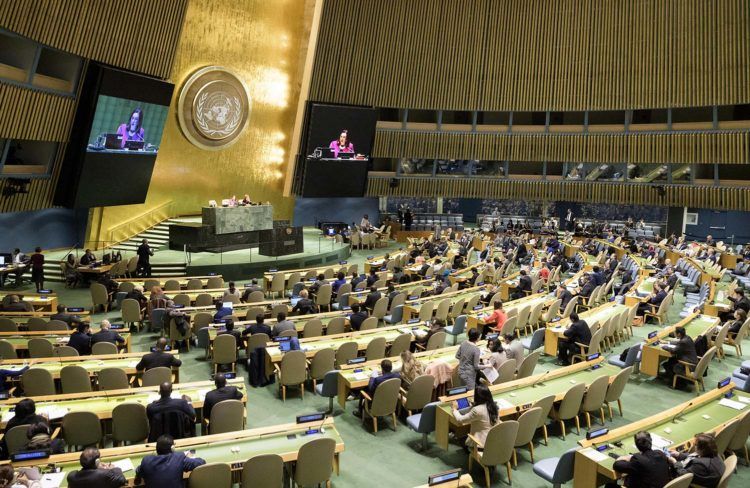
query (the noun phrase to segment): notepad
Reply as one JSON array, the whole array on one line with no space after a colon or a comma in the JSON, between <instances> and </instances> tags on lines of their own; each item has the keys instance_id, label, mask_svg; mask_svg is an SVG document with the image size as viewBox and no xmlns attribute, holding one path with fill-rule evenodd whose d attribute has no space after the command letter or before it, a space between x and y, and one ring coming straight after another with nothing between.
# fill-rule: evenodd
<instances>
[{"instance_id":1,"label":"notepad","mask_svg":"<svg viewBox=\"0 0 750 488\"><path fill-rule=\"evenodd\" d=\"M498 409L502 410L505 409L510 409L515 407L515 405L506 400L501 398L501 399L496 400L496 403L498 407Z\"/></svg>"},{"instance_id":2,"label":"notepad","mask_svg":"<svg viewBox=\"0 0 750 488\"><path fill-rule=\"evenodd\" d=\"M63 417L68 413L68 409L60 407L49 406L47 407L42 407L37 410L43 415L46 415L50 420L55 419L59 419Z\"/></svg>"},{"instance_id":3,"label":"notepad","mask_svg":"<svg viewBox=\"0 0 750 488\"><path fill-rule=\"evenodd\" d=\"M139 361L132 361L128 363L128 367L131 368L135 368L137 366L138 362Z\"/></svg>"},{"instance_id":4,"label":"notepad","mask_svg":"<svg viewBox=\"0 0 750 488\"><path fill-rule=\"evenodd\" d=\"M133 471L135 468L131 459L129 458L125 458L111 463L112 465L121 469L123 473L129 471Z\"/></svg>"},{"instance_id":5,"label":"notepad","mask_svg":"<svg viewBox=\"0 0 750 488\"><path fill-rule=\"evenodd\" d=\"M353 378L358 381L362 381L367 379L369 378L369 374L365 372L358 372L360 373L355 373L353 374Z\"/></svg>"},{"instance_id":6,"label":"notepad","mask_svg":"<svg viewBox=\"0 0 750 488\"><path fill-rule=\"evenodd\" d=\"M738 396L739 401L744 403L746 404L750 404L750 397L748 397Z\"/></svg>"},{"instance_id":7,"label":"notepad","mask_svg":"<svg viewBox=\"0 0 750 488\"><path fill-rule=\"evenodd\" d=\"M586 450L585 451L585 455L596 462L601 462L607 460L609 457L605 454L594 449L588 449Z\"/></svg>"},{"instance_id":8,"label":"notepad","mask_svg":"<svg viewBox=\"0 0 750 488\"><path fill-rule=\"evenodd\" d=\"M652 443L653 449L657 450L661 450L668 447L673 444L673 442L652 432L651 435L652 439Z\"/></svg>"},{"instance_id":9,"label":"notepad","mask_svg":"<svg viewBox=\"0 0 750 488\"><path fill-rule=\"evenodd\" d=\"M40 481L42 488L58 488L61 484L65 478L68 473L64 472L56 473L47 473L42 476Z\"/></svg>"},{"instance_id":10,"label":"notepad","mask_svg":"<svg viewBox=\"0 0 750 488\"><path fill-rule=\"evenodd\" d=\"M746 404L738 401L733 400L726 398L724 398L719 401L720 406L721 405L738 410L743 410L746 406Z\"/></svg>"}]
</instances>

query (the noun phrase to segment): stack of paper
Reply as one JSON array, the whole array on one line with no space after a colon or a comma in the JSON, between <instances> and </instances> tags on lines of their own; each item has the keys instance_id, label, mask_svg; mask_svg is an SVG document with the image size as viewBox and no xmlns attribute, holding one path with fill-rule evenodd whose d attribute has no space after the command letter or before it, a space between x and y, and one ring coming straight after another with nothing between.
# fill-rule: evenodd
<instances>
[{"instance_id":1,"label":"stack of paper","mask_svg":"<svg viewBox=\"0 0 750 488\"><path fill-rule=\"evenodd\" d=\"M58 488L62 483L67 473L63 471L58 473L48 473L43 475L41 479L41 484L42 488Z\"/></svg>"},{"instance_id":2,"label":"stack of paper","mask_svg":"<svg viewBox=\"0 0 750 488\"><path fill-rule=\"evenodd\" d=\"M652 432L651 431L652 443L653 449L657 450L661 450L668 447L672 445L672 441L671 441Z\"/></svg>"},{"instance_id":3,"label":"stack of paper","mask_svg":"<svg viewBox=\"0 0 750 488\"><path fill-rule=\"evenodd\" d=\"M134 471L135 469L131 459L129 458L125 458L111 463L113 466L118 467L122 470L123 473L130 471Z\"/></svg>"},{"instance_id":4,"label":"stack of paper","mask_svg":"<svg viewBox=\"0 0 750 488\"><path fill-rule=\"evenodd\" d=\"M719 403L720 405L738 410L743 410L746 406L746 404L742 402L733 400L726 398L722 398Z\"/></svg>"}]
</instances>

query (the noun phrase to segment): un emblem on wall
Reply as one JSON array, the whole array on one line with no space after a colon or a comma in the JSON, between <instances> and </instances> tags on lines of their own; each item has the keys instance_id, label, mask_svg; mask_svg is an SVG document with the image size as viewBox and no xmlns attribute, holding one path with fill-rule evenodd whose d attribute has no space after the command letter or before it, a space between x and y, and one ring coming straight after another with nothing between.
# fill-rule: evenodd
<instances>
[{"instance_id":1,"label":"un emblem on wall","mask_svg":"<svg viewBox=\"0 0 750 488\"><path fill-rule=\"evenodd\" d=\"M237 141L249 121L250 103L247 88L239 77L227 69L216 66L208 66L200 69L191 75L182 87L178 104L178 117L181 129L186 138L201 149L216 150L225 148Z\"/></svg>"}]
</instances>

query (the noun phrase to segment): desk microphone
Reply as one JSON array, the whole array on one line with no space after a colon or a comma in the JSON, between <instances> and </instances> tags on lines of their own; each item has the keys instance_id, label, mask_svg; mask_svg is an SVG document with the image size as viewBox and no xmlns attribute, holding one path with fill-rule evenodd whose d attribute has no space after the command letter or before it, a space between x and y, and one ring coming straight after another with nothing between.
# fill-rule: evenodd
<instances>
[{"instance_id":1,"label":"desk microphone","mask_svg":"<svg viewBox=\"0 0 750 488\"><path fill-rule=\"evenodd\" d=\"M693 401L691 401L686 405L679 411L677 415L675 415L672 419L672 423L676 423L676 420L681 417L684 412L690 407L693 405Z\"/></svg>"},{"instance_id":2,"label":"desk microphone","mask_svg":"<svg viewBox=\"0 0 750 488\"><path fill-rule=\"evenodd\" d=\"M542 382L551 371L549 370L547 370L542 376L532 383L531 387L533 388L538 384L542 383Z\"/></svg>"}]
</instances>

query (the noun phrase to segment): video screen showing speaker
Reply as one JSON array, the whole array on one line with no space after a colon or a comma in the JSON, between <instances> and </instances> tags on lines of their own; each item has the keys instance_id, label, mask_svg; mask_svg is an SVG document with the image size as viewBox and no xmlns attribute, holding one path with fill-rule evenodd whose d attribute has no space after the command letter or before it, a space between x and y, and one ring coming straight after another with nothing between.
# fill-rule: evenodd
<instances>
[{"instance_id":1,"label":"video screen showing speaker","mask_svg":"<svg viewBox=\"0 0 750 488\"><path fill-rule=\"evenodd\" d=\"M158 105L136 100L100 95L97 101L95 113L87 147L88 152L105 152L122 154L157 153L168 111L168 106Z\"/></svg>"},{"instance_id":2,"label":"video screen showing speaker","mask_svg":"<svg viewBox=\"0 0 750 488\"><path fill-rule=\"evenodd\" d=\"M307 135L301 152L304 156L300 162L303 166L302 177L302 197L359 197L364 195L371 152L374 140L377 120L377 112L374 108L368 107L311 103L308 108L306 121Z\"/></svg>"},{"instance_id":3,"label":"video screen showing speaker","mask_svg":"<svg viewBox=\"0 0 750 488\"><path fill-rule=\"evenodd\" d=\"M123 205L143 203L146 198L156 158L161 142L174 85L165 81L115 69L93 62L89 66L82 86L70 141L67 147L54 199L55 205L76 208Z\"/></svg>"}]
</instances>

